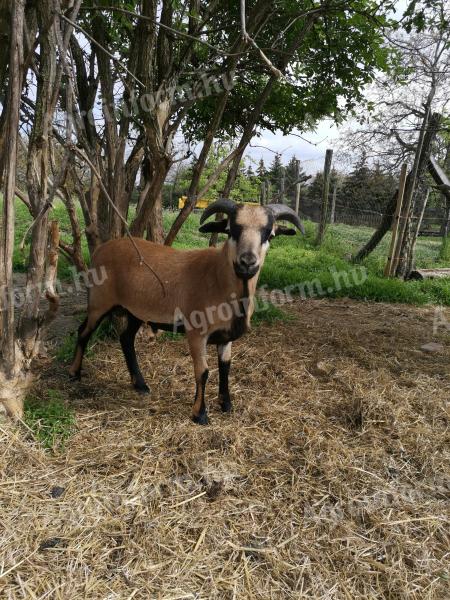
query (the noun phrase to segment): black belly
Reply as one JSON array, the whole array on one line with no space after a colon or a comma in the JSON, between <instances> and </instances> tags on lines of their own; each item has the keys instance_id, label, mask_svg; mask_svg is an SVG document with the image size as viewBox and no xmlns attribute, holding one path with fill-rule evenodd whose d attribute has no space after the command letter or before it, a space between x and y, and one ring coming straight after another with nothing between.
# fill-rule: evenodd
<instances>
[{"instance_id":1,"label":"black belly","mask_svg":"<svg viewBox=\"0 0 450 600\"><path fill-rule=\"evenodd\" d=\"M240 338L243 334L247 332L248 328L247 326L246 317L238 317L233 320L230 329L221 329L213 332L208 338L207 343L210 344L223 345L236 340Z\"/></svg>"},{"instance_id":2,"label":"black belly","mask_svg":"<svg viewBox=\"0 0 450 600\"><path fill-rule=\"evenodd\" d=\"M213 332L208 338L207 344L223 345L238 339L248 330L246 319L246 317L236 317L233 321L229 329L220 329ZM166 323L148 322L155 334L159 330L176 333L185 334L186 332L184 324L180 323Z\"/></svg>"}]
</instances>

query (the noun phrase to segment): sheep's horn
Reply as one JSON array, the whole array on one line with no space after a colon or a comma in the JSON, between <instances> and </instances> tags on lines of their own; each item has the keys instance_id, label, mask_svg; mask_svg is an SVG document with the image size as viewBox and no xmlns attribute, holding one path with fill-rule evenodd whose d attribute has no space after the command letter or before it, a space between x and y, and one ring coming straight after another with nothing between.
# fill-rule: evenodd
<instances>
[{"instance_id":1,"label":"sheep's horn","mask_svg":"<svg viewBox=\"0 0 450 600\"><path fill-rule=\"evenodd\" d=\"M287 221L295 225L304 235L305 233L304 227L295 211L289 207L283 204L269 204L265 207L271 211L277 221L281 220Z\"/></svg>"},{"instance_id":2,"label":"sheep's horn","mask_svg":"<svg viewBox=\"0 0 450 600\"><path fill-rule=\"evenodd\" d=\"M200 219L200 225L210 216L215 213L224 213L229 216L236 212L236 204L232 201L228 199L219 199L219 200L209 205L203 212Z\"/></svg>"}]
</instances>

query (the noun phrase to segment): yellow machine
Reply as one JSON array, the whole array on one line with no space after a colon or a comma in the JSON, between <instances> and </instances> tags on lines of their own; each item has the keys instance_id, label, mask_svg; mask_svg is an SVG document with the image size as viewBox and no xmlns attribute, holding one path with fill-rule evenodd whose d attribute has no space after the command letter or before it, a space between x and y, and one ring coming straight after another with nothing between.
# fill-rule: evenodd
<instances>
[{"instance_id":1,"label":"yellow machine","mask_svg":"<svg viewBox=\"0 0 450 600\"><path fill-rule=\"evenodd\" d=\"M204 209L210 204L214 202L214 200L204 199L202 198L197 200L195 208L198 209ZM187 196L183 196L179 198L178 206L179 210L183 208L187 200ZM259 202L254 202L244 201L243 204L253 205L255 206L259 206Z\"/></svg>"}]
</instances>

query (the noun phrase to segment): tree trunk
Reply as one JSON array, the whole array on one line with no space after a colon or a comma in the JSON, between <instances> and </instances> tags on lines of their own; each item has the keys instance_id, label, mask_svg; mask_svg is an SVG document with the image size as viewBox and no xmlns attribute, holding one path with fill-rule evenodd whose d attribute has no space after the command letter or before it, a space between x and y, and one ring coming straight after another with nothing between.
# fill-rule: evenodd
<instances>
[{"instance_id":1,"label":"tree trunk","mask_svg":"<svg viewBox=\"0 0 450 600\"><path fill-rule=\"evenodd\" d=\"M153 205L152 211L150 215L149 222L147 228L147 240L157 243L161 244L165 243L164 242L163 213L162 208L162 193L160 193Z\"/></svg>"},{"instance_id":2,"label":"tree trunk","mask_svg":"<svg viewBox=\"0 0 450 600\"><path fill-rule=\"evenodd\" d=\"M415 161L411 177L407 179L406 192L405 190L405 209L402 215L404 225L403 229L399 235L399 262L395 274L399 277L408 278L412 267L414 248L418 232L414 226L414 216L417 210L419 195L419 190L425 186L425 179L433 143L436 137L441 121L441 115L437 113L433 113L429 119L425 116L423 123L416 153ZM406 202L407 198L410 202Z\"/></svg>"},{"instance_id":3,"label":"tree trunk","mask_svg":"<svg viewBox=\"0 0 450 600\"><path fill-rule=\"evenodd\" d=\"M40 58L35 115L28 148L27 169L27 185L34 221L31 237L31 244L26 286L26 299L19 322L19 334L22 351L27 359L31 360L36 352L40 326L39 317L40 288L44 277L48 230L48 212L45 208L48 198L49 160L51 127L53 112L52 99L56 78L56 59L55 48L56 42L54 24L53 3L49 0L44 0L36 7L40 32Z\"/></svg>"},{"instance_id":4,"label":"tree trunk","mask_svg":"<svg viewBox=\"0 0 450 600\"><path fill-rule=\"evenodd\" d=\"M5 90L7 79L10 56L9 52L0 52L0 97L4 98L3 105L3 109L0 115L0 188L2 187L6 155L5 148L7 139L6 132L6 120L8 105ZM10 9L11 4L9 0L0 0L0 47L5 49L10 47L11 16Z\"/></svg>"},{"instance_id":5,"label":"tree trunk","mask_svg":"<svg viewBox=\"0 0 450 600\"><path fill-rule=\"evenodd\" d=\"M1 358L0 373L0 400L9 415L13 417L20 417L22 413L23 387L24 379L21 372L20 352L16 345L14 325L13 277L14 226L15 210L15 191L20 102L22 83L23 52L22 37L24 21L24 0L17 0L13 5L13 9L11 17L11 29L8 91L5 146L6 150L5 162L6 170L3 214L0 231L1 236L0 245L0 287L2 294L2 335L0 341Z\"/></svg>"},{"instance_id":6,"label":"tree trunk","mask_svg":"<svg viewBox=\"0 0 450 600\"><path fill-rule=\"evenodd\" d=\"M65 244L60 239L59 243L60 247L69 255L70 259L78 272L86 271L87 268L83 258L81 241L82 243L82 235L77 214L76 213L76 209L72 198L71 191L64 188L63 191L63 195L64 203L66 207L70 222L72 235L72 245Z\"/></svg>"},{"instance_id":7,"label":"tree trunk","mask_svg":"<svg viewBox=\"0 0 450 600\"><path fill-rule=\"evenodd\" d=\"M133 236L142 237L149 226L153 232L162 229L162 222L158 223L152 222L150 225L150 220L160 217L161 213L156 206L162 196L162 188L171 164L168 156L162 156L154 168L152 173L148 182L146 198L143 201L140 209L132 223L130 230Z\"/></svg>"}]
</instances>

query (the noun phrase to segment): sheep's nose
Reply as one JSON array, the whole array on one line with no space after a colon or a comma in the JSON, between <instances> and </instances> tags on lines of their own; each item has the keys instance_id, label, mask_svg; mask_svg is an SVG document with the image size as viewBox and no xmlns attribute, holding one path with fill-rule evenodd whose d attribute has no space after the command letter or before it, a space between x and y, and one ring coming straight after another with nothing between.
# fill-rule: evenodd
<instances>
[{"instance_id":1,"label":"sheep's nose","mask_svg":"<svg viewBox=\"0 0 450 600\"><path fill-rule=\"evenodd\" d=\"M239 260L241 267L248 269L250 269L256 265L258 260L254 253L248 252L246 252L241 255Z\"/></svg>"}]
</instances>

